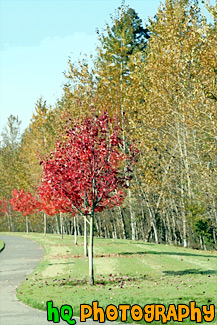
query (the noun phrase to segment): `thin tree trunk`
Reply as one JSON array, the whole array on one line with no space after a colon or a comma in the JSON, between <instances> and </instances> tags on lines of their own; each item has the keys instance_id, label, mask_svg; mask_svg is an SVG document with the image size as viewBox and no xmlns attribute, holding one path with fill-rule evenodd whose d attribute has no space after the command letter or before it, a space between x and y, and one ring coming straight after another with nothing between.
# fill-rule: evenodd
<instances>
[{"instance_id":1,"label":"thin tree trunk","mask_svg":"<svg viewBox=\"0 0 217 325\"><path fill-rule=\"evenodd\" d=\"M29 227L31 231L32 233L33 231L31 220L29 220Z\"/></svg>"},{"instance_id":2,"label":"thin tree trunk","mask_svg":"<svg viewBox=\"0 0 217 325\"><path fill-rule=\"evenodd\" d=\"M98 215L99 227L99 237L102 237L102 225L100 215Z\"/></svg>"},{"instance_id":3,"label":"thin tree trunk","mask_svg":"<svg viewBox=\"0 0 217 325\"><path fill-rule=\"evenodd\" d=\"M204 250L207 250L206 245L204 239L204 237L202 237L203 242L203 246Z\"/></svg>"},{"instance_id":4,"label":"thin tree trunk","mask_svg":"<svg viewBox=\"0 0 217 325\"><path fill-rule=\"evenodd\" d=\"M215 220L214 221L211 213L212 212L209 212L210 220L212 225L213 231L212 230L213 234L213 239L215 246L216 244L216 233Z\"/></svg>"},{"instance_id":5,"label":"thin tree trunk","mask_svg":"<svg viewBox=\"0 0 217 325\"><path fill-rule=\"evenodd\" d=\"M142 217L143 217L141 221L141 227L142 225L141 229L142 229L141 233L143 241L145 240L145 230L146 218L144 209L143 202L141 205L142 213Z\"/></svg>"},{"instance_id":6,"label":"thin tree trunk","mask_svg":"<svg viewBox=\"0 0 217 325\"><path fill-rule=\"evenodd\" d=\"M122 229L122 233L123 239L126 239L126 228L124 218L123 210L120 206L118 207L119 211L120 217Z\"/></svg>"},{"instance_id":7,"label":"thin tree trunk","mask_svg":"<svg viewBox=\"0 0 217 325\"><path fill-rule=\"evenodd\" d=\"M216 224L217 226L217 208L215 203L215 199L213 197L213 211L215 218Z\"/></svg>"},{"instance_id":8,"label":"thin tree trunk","mask_svg":"<svg viewBox=\"0 0 217 325\"><path fill-rule=\"evenodd\" d=\"M9 213L5 214L7 215L8 223L8 231L11 232L11 228L10 215Z\"/></svg>"},{"instance_id":9,"label":"thin tree trunk","mask_svg":"<svg viewBox=\"0 0 217 325\"><path fill-rule=\"evenodd\" d=\"M28 220L28 216L26 214L26 233L29 233Z\"/></svg>"},{"instance_id":10,"label":"thin tree trunk","mask_svg":"<svg viewBox=\"0 0 217 325\"><path fill-rule=\"evenodd\" d=\"M131 222L132 239L132 240L136 240L136 226L135 213L132 206L132 200L131 191L129 187L128 191L129 203L130 214Z\"/></svg>"},{"instance_id":11,"label":"thin tree trunk","mask_svg":"<svg viewBox=\"0 0 217 325\"><path fill-rule=\"evenodd\" d=\"M56 228L57 234L60 234L59 227L57 214L55 217L56 224Z\"/></svg>"},{"instance_id":12,"label":"thin tree trunk","mask_svg":"<svg viewBox=\"0 0 217 325\"><path fill-rule=\"evenodd\" d=\"M74 237L75 245L77 245L77 234L76 221L76 216L74 216Z\"/></svg>"},{"instance_id":13,"label":"thin tree trunk","mask_svg":"<svg viewBox=\"0 0 217 325\"><path fill-rule=\"evenodd\" d=\"M144 241L147 242L148 242L148 239L152 230L152 228L151 223L149 223L147 228L144 234Z\"/></svg>"},{"instance_id":14,"label":"thin tree trunk","mask_svg":"<svg viewBox=\"0 0 217 325\"><path fill-rule=\"evenodd\" d=\"M88 243L87 236L87 224L86 215L84 218L84 256L87 257L88 257L88 251L87 247Z\"/></svg>"},{"instance_id":15,"label":"thin tree trunk","mask_svg":"<svg viewBox=\"0 0 217 325\"><path fill-rule=\"evenodd\" d=\"M187 151L186 140L187 136L187 132L186 127L184 131L183 129L183 161L185 168L187 181L188 187L187 185L188 191L188 196L191 200L192 194L191 183L190 172L188 156ZM183 125L185 122L184 117L182 117L183 121Z\"/></svg>"},{"instance_id":16,"label":"thin tree trunk","mask_svg":"<svg viewBox=\"0 0 217 325\"><path fill-rule=\"evenodd\" d=\"M77 217L77 233L78 237L82 235L80 231L80 226L79 222L79 220L80 222L79 217Z\"/></svg>"},{"instance_id":17,"label":"thin tree trunk","mask_svg":"<svg viewBox=\"0 0 217 325\"><path fill-rule=\"evenodd\" d=\"M9 217L10 231L14 232L12 231L14 231L14 227L12 215L12 210L10 206L9 208L8 217Z\"/></svg>"},{"instance_id":18,"label":"thin tree trunk","mask_svg":"<svg viewBox=\"0 0 217 325\"><path fill-rule=\"evenodd\" d=\"M68 235L69 235L68 223L68 219L67 221L68 218L63 218L63 232Z\"/></svg>"},{"instance_id":19,"label":"thin tree trunk","mask_svg":"<svg viewBox=\"0 0 217 325\"><path fill-rule=\"evenodd\" d=\"M172 242L172 233L170 223L168 212L167 210L166 213L166 217L168 229L168 241L170 245Z\"/></svg>"},{"instance_id":20,"label":"thin tree trunk","mask_svg":"<svg viewBox=\"0 0 217 325\"><path fill-rule=\"evenodd\" d=\"M164 217L165 216L162 216L162 220L161 224L162 223L161 227L162 231L160 232L162 232L161 236L162 240L164 236L165 239L166 244L168 241L170 244L169 239L167 229L166 221Z\"/></svg>"},{"instance_id":21,"label":"thin tree trunk","mask_svg":"<svg viewBox=\"0 0 217 325\"><path fill-rule=\"evenodd\" d=\"M47 226L46 218L46 214L44 212L44 236L46 236Z\"/></svg>"},{"instance_id":22,"label":"thin tree trunk","mask_svg":"<svg viewBox=\"0 0 217 325\"><path fill-rule=\"evenodd\" d=\"M150 207L148 199L146 199L147 207L149 212L151 224L152 229L153 228L155 239L155 243L158 244L159 242L157 229L155 220L154 213L151 207Z\"/></svg>"},{"instance_id":23,"label":"thin tree trunk","mask_svg":"<svg viewBox=\"0 0 217 325\"><path fill-rule=\"evenodd\" d=\"M177 239L176 231L176 227L174 215L172 210L171 208L172 221L172 225L173 233L175 244L176 246L178 244Z\"/></svg>"},{"instance_id":24,"label":"thin tree trunk","mask_svg":"<svg viewBox=\"0 0 217 325\"><path fill-rule=\"evenodd\" d=\"M180 236L179 240L177 236L176 235L177 240L177 244L178 244L178 240L180 245L183 240L182 234L181 227L180 227L178 222L176 223L175 224L174 214L173 216L174 224L174 228L175 230L177 225L177 229L179 233L179 238ZM174 209L176 212L177 220L178 218L180 213L179 212L175 202L174 198L172 198L172 202ZM171 195L172 197L172 194Z\"/></svg>"},{"instance_id":25,"label":"thin tree trunk","mask_svg":"<svg viewBox=\"0 0 217 325\"><path fill-rule=\"evenodd\" d=\"M203 241L201 236L199 237L200 239L200 246L203 251Z\"/></svg>"},{"instance_id":26,"label":"thin tree trunk","mask_svg":"<svg viewBox=\"0 0 217 325\"><path fill-rule=\"evenodd\" d=\"M181 178L181 212L183 227L183 245L186 249L187 245L188 247L187 242L187 225L185 209L184 198L184 192L182 180ZM182 176L181 177L182 179Z\"/></svg>"},{"instance_id":27,"label":"thin tree trunk","mask_svg":"<svg viewBox=\"0 0 217 325\"><path fill-rule=\"evenodd\" d=\"M216 244L216 230L214 226L213 227L213 239L215 246Z\"/></svg>"},{"instance_id":28,"label":"thin tree trunk","mask_svg":"<svg viewBox=\"0 0 217 325\"><path fill-rule=\"evenodd\" d=\"M108 238L107 234L107 230L106 226L104 226L105 238Z\"/></svg>"},{"instance_id":29,"label":"thin tree trunk","mask_svg":"<svg viewBox=\"0 0 217 325\"><path fill-rule=\"evenodd\" d=\"M63 221L62 212L60 212L60 221L61 235L61 239L63 239Z\"/></svg>"},{"instance_id":30,"label":"thin tree trunk","mask_svg":"<svg viewBox=\"0 0 217 325\"><path fill-rule=\"evenodd\" d=\"M94 216L94 209L93 207L91 211L90 222L90 234L89 251L89 284L92 285L94 284L94 278L93 261L93 242L94 236L93 232Z\"/></svg>"},{"instance_id":31,"label":"thin tree trunk","mask_svg":"<svg viewBox=\"0 0 217 325\"><path fill-rule=\"evenodd\" d=\"M111 238L110 233L110 232L107 226L106 225L107 234L107 238Z\"/></svg>"},{"instance_id":32,"label":"thin tree trunk","mask_svg":"<svg viewBox=\"0 0 217 325\"><path fill-rule=\"evenodd\" d=\"M137 177L136 178L138 184L139 184L141 192L141 196L144 200L145 201L149 212L150 220L150 224L153 229L155 237L155 243L158 244L159 242L157 228L156 224L155 215L154 209L150 206L149 201L149 199L145 191L144 192L139 181ZM161 195L160 195L158 199L157 206L157 210L158 208L160 203ZM149 237L149 233L150 233L149 231L148 235Z\"/></svg>"},{"instance_id":33,"label":"thin tree trunk","mask_svg":"<svg viewBox=\"0 0 217 325\"><path fill-rule=\"evenodd\" d=\"M97 221L95 217L95 222L97 233L97 237L101 237L99 235L99 226Z\"/></svg>"},{"instance_id":34,"label":"thin tree trunk","mask_svg":"<svg viewBox=\"0 0 217 325\"><path fill-rule=\"evenodd\" d=\"M114 239L117 239L117 231L115 223L113 223L114 234L113 232L114 235L113 236Z\"/></svg>"}]
</instances>

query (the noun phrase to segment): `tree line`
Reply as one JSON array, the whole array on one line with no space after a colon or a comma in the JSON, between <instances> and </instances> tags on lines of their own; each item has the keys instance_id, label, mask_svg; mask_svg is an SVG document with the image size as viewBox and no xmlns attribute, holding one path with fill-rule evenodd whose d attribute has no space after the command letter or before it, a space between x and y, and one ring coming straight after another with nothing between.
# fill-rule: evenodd
<instances>
[{"instance_id":1,"label":"tree line","mask_svg":"<svg viewBox=\"0 0 217 325\"><path fill-rule=\"evenodd\" d=\"M34 195L42 177L42 167L39 161L55 150L55 144L70 117L75 121L82 121L91 114L97 117L106 111L110 117L116 116L116 121L121 127L124 154L130 153L130 144L134 143L139 152L139 157L137 163L132 170L133 177L124 190L126 197L123 204L95 214L94 231L96 236L111 238L125 238L194 247L202 249L214 248L216 244L217 214L217 180L216 176L217 108L217 5L205 5L212 18L211 22L204 16L196 0L167 0L159 8L154 18L150 18L145 27L135 10L124 4L117 9L103 31L97 31L99 40L95 57L85 57L75 62L69 59L62 96L52 108L41 97L37 102L29 127L20 135L20 120L16 117L10 116L6 127L2 134L0 150L0 191L1 209L0 230L25 231L26 221L19 213L13 211L9 203L14 188L27 190ZM46 231L54 233L63 233L84 235L84 218L78 215L76 225L70 214L64 212L63 216L56 214L47 218ZM28 220L29 231L44 231L44 216L40 213L35 213ZM113 121L110 126L111 134L114 127Z\"/></svg>"}]
</instances>

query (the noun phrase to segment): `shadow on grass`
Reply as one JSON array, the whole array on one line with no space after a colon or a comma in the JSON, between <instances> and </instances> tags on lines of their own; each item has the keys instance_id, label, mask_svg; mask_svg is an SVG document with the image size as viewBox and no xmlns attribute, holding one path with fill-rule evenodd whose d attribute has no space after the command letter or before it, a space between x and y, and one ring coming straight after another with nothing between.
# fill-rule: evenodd
<instances>
[{"instance_id":1,"label":"shadow on grass","mask_svg":"<svg viewBox=\"0 0 217 325\"><path fill-rule=\"evenodd\" d=\"M182 275L180 276L185 275L193 274L206 275L213 275L217 274L217 270L208 270L204 271L206 270L194 269L186 269L188 270L176 271L163 271L164 274L167 275L171 276Z\"/></svg>"},{"instance_id":2,"label":"shadow on grass","mask_svg":"<svg viewBox=\"0 0 217 325\"><path fill-rule=\"evenodd\" d=\"M161 255L169 255L186 256L190 256L201 257L208 258L206 257L213 258L217 258L217 256L212 255L208 255L196 254L184 252L169 252L147 251L143 252L139 251L140 252L123 252L118 254L121 255L144 255L148 254Z\"/></svg>"}]
</instances>

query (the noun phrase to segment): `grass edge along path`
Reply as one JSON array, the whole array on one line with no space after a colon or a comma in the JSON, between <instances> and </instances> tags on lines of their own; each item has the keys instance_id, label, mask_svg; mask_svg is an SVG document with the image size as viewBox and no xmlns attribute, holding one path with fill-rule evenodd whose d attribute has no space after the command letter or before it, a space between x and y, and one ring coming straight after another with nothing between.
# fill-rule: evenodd
<instances>
[{"instance_id":1,"label":"grass edge along path","mask_svg":"<svg viewBox=\"0 0 217 325\"><path fill-rule=\"evenodd\" d=\"M0 252L4 250L5 246L4 240L3 242L0 238Z\"/></svg>"},{"instance_id":2,"label":"grass edge along path","mask_svg":"<svg viewBox=\"0 0 217 325\"><path fill-rule=\"evenodd\" d=\"M130 240L95 238L94 249L94 263L96 284L92 287L87 284L88 276L88 259L83 257L83 237L78 237L78 246L74 245L73 236L64 236L63 240L57 235L46 235L33 233L27 234L14 234L37 241L44 249L44 258L29 277L22 284L18 289L17 296L21 301L35 308L46 310L46 302L52 300L55 306L59 308L65 303L73 307L73 315L80 317L80 304L87 304L92 305L93 301L99 300L99 306L105 310L106 306L110 304L117 306L121 304L139 305L143 307L147 304L164 304L167 308L169 304L187 304L191 301L196 301L196 306L216 304L217 292L216 288L217 266L217 253L212 251L200 251L166 245L159 245L138 241L134 242ZM184 324L192 324L189 318L184 320ZM177 324L177 322L170 321L169 324ZM133 322L129 316L127 322ZM144 319L137 323L145 323Z\"/></svg>"}]
</instances>

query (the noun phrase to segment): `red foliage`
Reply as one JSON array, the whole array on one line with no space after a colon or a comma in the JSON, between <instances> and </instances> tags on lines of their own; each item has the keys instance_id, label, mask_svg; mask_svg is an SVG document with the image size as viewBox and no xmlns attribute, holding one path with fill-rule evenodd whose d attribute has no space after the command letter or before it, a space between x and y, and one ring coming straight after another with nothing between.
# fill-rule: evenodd
<instances>
[{"instance_id":1,"label":"red foliage","mask_svg":"<svg viewBox=\"0 0 217 325\"><path fill-rule=\"evenodd\" d=\"M36 197L31 195L31 193L30 192L26 192L26 194L22 188L19 193L16 188L15 190L14 188L13 194L13 198L9 200L13 208L13 210L21 212L23 215L24 216L32 214L38 211L38 202Z\"/></svg>"},{"instance_id":2,"label":"red foliage","mask_svg":"<svg viewBox=\"0 0 217 325\"><path fill-rule=\"evenodd\" d=\"M66 132L67 140L63 143L57 141L56 145L56 149L47 160L41 162L43 167L43 173L42 186L47 186L50 192L55 194L55 200L60 200L60 202L70 203L72 212L76 210L84 214L88 214L92 211L101 211L105 208L110 208L123 202L125 195L123 189L126 185L127 178L123 171L123 163L127 158L120 149L123 145L121 139L118 135L118 128L114 128L112 132L108 126L112 124L106 112L98 118L89 118L80 123L78 121Z\"/></svg>"},{"instance_id":3,"label":"red foliage","mask_svg":"<svg viewBox=\"0 0 217 325\"><path fill-rule=\"evenodd\" d=\"M71 209L71 205L69 200L55 196L49 185L44 183L38 189L38 193L40 200L38 207L40 211L42 211L48 215L54 215L60 212L72 212Z\"/></svg>"}]
</instances>

